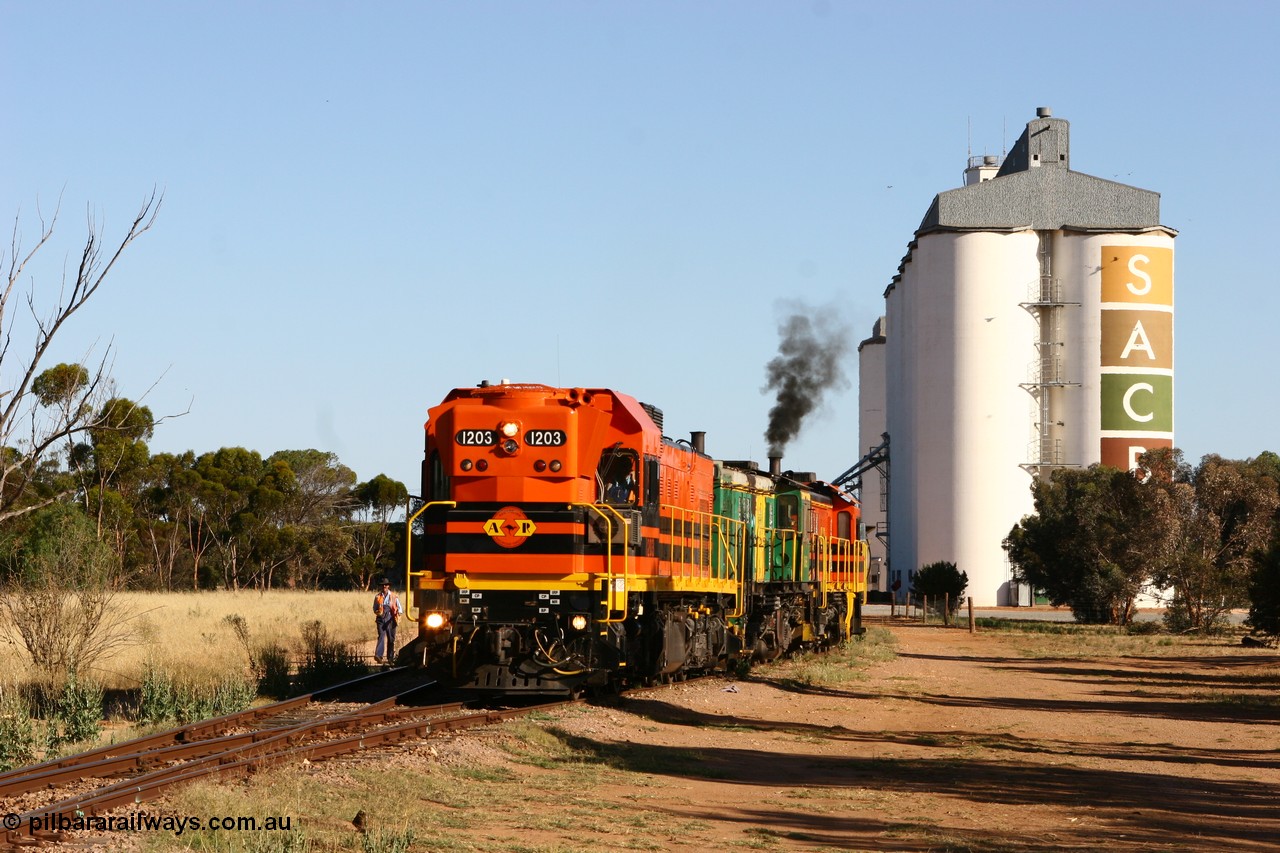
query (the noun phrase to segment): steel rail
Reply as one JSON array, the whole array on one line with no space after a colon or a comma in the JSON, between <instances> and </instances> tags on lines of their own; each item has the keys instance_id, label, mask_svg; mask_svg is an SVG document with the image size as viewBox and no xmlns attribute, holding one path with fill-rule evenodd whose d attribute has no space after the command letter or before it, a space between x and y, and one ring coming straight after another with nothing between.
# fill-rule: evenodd
<instances>
[{"instance_id":1,"label":"steel rail","mask_svg":"<svg viewBox=\"0 0 1280 853\"><path fill-rule=\"evenodd\" d=\"M16 790L10 787L29 776L45 773L54 769L86 765L96 760L138 753L171 745L196 742L220 735L229 729L253 723L261 719L296 709L351 688L378 679L384 679L406 669L400 667L369 675L278 702L180 726L74 755L0 773L0 797Z\"/></svg>"},{"instance_id":2,"label":"steel rail","mask_svg":"<svg viewBox=\"0 0 1280 853\"><path fill-rule=\"evenodd\" d=\"M210 719L198 721L153 734L0 774L0 797L9 797L78 780L102 778L148 767L161 761L174 760L209 752L208 744L252 742L266 737L264 733L297 725L300 720L239 735L223 735L230 729L252 725L262 720L315 705L327 696L340 695L343 691L394 675L405 668L397 668L366 676L286 700ZM399 698L435 684L428 683L364 707L365 711L393 704Z\"/></svg>"},{"instance_id":3,"label":"steel rail","mask_svg":"<svg viewBox=\"0 0 1280 853\"><path fill-rule=\"evenodd\" d=\"M51 768L24 776L0 787L0 795L10 796L86 779L101 779L134 771L148 771L161 764L192 759L243 748L308 725L308 721L296 721L284 725L187 743L174 744L156 749L146 749L87 762ZM340 727L348 717L356 723L371 722L376 718L387 719L389 711L398 697L393 697L351 712L327 717L309 724L327 723L330 728ZM394 716L429 713L448 713L464 708L464 703L459 702L429 707L404 708L393 711Z\"/></svg>"},{"instance_id":4,"label":"steel rail","mask_svg":"<svg viewBox=\"0 0 1280 853\"><path fill-rule=\"evenodd\" d=\"M298 738L377 720L384 721L393 717L442 713L449 709L458 709L463 703L413 708L380 707L388 704L385 699L378 707L289 727L253 744L247 749L234 747L184 763L160 769L18 815L17 827L4 832L4 841L10 848L61 839L62 833L55 830L30 831L32 819L52 814L95 815L123 806L148 801L169 788L204 777L224 777L293 760L319 760L414 738L423 738L433 732L452 731L484 725L572 703L561 701L525 708L491 711L443 719L417 720L374 731L317 743L297 744Z\"/></svg>"},{"instance_id":5,"label":"steel rail","mask_svg":"<svg viewBox=\"0 0 1280 853\"><path fill-rule=\"evenodd\" d=\"M0 794L8 793L10 784L17 780L54 769L71 767L87 763L86 759L99 759L189 742L210 731L221 731L241 725L252 723L265 716L269 716L303 706L312 701L312 693L299 697L197 723L178 727L70 756L16 769L0 774Z\"/></svg>"}]
</instances>

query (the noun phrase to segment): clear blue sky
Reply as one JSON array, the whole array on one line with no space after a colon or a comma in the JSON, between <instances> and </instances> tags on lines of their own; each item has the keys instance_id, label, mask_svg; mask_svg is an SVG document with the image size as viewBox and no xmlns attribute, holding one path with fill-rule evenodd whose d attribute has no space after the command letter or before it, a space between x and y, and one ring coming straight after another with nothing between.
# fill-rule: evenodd
<instances>
[{"instance_id":1,"label":"clear blue sky","mask_svg":"<svg viewBox=\"0 0 1280 853\"><path fill-rule=\"evenodd\" d=\"M145 399L157 415L191 410L157 429L153 451L320 448L333 451L364 480L383 472L416 489L424 413L451 388L489 378L616 388L665 409L668 435L704 429L714 456L762 458L769 396L760 393L789 298L842 317L849 329L848 388L832 395L788 452L788 466L833 476L857 459L856 347L883 309L882 295L934 194L958 186L968 153L1001 153L1042 105L1072 123L1072 168L1162 193L1162 221L1180 232L1176 245L1176 436L1191 461L1210 451L1241 458L1280 448L1276 370L1277 115L1279 6L1261 2L1028 5L1015 3L719 2L0 2L0 76L5 130L0 143L0 219L19 215L24 237L36 234L35 206L63 208L58 235L31 273L44 299L83 240L86 209L115 237L154 186L165 194L158 225L132 248L103 291L61 334L60 360L112 344L120 392Z\"/></svg>"}]
</instances>

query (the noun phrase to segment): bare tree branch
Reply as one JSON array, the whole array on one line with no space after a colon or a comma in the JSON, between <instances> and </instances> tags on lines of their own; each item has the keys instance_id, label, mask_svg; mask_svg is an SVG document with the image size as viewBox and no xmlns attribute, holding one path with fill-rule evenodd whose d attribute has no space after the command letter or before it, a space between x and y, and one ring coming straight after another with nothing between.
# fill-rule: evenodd
<instances>
[{"instance_id":1,"label":"bare tree branch","mask_svg":"<svg viewBox=\"0 0 1280 853\"><path fill-rule=\"evenodd\" d=\"M0 253L0 267L7 267L7 279L0 294L0 328L5 336L0 349L0 376L17 377L12 386L0 394L0 521L20 515L64 497L66 492L42 495L32 500L29 492L46 459L57 445L99 425L104 416L100 404L112 396L115 388L110 378L110 346L83 383L63 389L64 393L55 400L33 393L38 378L45 372L45 358L66 322L96 294L127 248L154 225L163 200L155 189L143 202L123 237L110 248L103 247L100 223L88 215L88 233L71 280L64 274L55 308L44 314L38 306L38 286L32 281L25 295L34 326L30 352L15 366L10 365L14 320L9 313L10 301L30 262L51 240L61 205L47 222L39 212L40 234L31 250L23 252L19 217L15 219L7 260Z\"/></svg>"}]
</instances>

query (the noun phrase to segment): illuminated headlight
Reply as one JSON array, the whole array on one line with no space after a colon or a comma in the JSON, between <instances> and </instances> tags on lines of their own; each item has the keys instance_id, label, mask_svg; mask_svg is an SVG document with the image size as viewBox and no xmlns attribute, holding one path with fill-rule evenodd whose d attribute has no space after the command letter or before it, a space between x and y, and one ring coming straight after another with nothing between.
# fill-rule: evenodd
<instances>
[{"instance_id":1,"label":"illuminated headlight","mask_svg":"<svg viewBox=\"0 0 1280 853\"><path fill-rule=\"evenodd\" d=\"M445 622L444 614L433 612L427 615L425 622L427 627L433 629L437 629L443 626Z\"/></svg>"},{"instance_id":2,"label":"illuminated headlight","mask_svg":"<svg viewBox=\"0 0 1280 853\"><path fill-rule=\"evenodd\" d=\"M585 629L588 621L586 616L580 614L572 616L570 623L573 630L581 631Z\"/></svg>"},{"instance_id":3,"label":"illuminated headlight","mask_svg":"<svg viewBox=\"0 0 1280 853\"><path fill-rule=\"evenodd\" d=\"M503 436L509 438L514 438L517 434L519 430L518 424L514 422L505 422L500 425L500 430Z\"/></svg>"}]
</instances>

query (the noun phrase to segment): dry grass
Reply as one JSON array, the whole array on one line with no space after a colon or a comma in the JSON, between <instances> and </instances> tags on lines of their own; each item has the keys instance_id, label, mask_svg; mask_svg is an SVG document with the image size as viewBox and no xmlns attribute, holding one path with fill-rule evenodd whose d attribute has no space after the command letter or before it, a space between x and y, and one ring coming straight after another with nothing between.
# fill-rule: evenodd
<instances>
[{"instance_id":1,"label":"dry grass","mask_svg":"<svg viewBox=\"0 0 1280 853\"><path fill-rule=\"evenodd\" d=\"M826 653L806 654L758 670L764 677L806 685L837 685L864 679L866 668L871 664L891 661L896 655L896 640L888 629L881 627L869 628L863 637L852 640Z\"/></svg>"},{"instance_id":2,"label":"dry grass","mask_svg":"<svg viewBox=\"0 0 1280 853\"><path fill-rule=\"evenodd\" d=\"M598 786L623 784L643 793L661 784L647 773L616 769L529 721L514 721L496 726L483 734L434 746L408 747L419 758L414 767L398 760L397 749L381 750L338 765L283 768L256 775L236 785L198 783L169 796L166 809L176 814L293 817L292 828L311 853L368 849L350 819L363 810L370 832L393 836L411 827L415 837L412 850L482 853L495 849L517 853L571 853L601 850L667 850L679 845L691 827L687 819L657 811L625 807L593 793ZM179 838L156 832L144 839L144 850L256 851L269 849L258 843L283 839L255 839L239 834L195 833ZM424 752L433 758L426 766L420 762Z\"/></svg>"},{"instance_id":3,"label":"dry grass","mask_svg":"<svg viewBox=\"0 0 1280 853\"><path fill-rule=\"evenodd\" d=\"M254 647L275 641L296 652L303 624L319 619L333 637L341 642L366 644L374 638L370 594L364 592L244 591L210 591L193 593L121 593L115 604L129 617L130 643L99 663L98 669L90 674L108 690L137 689L148 666L152 666L180 680L195 683L215 683L223 678L249 673L248 654L226 617L237 615L244 619ZM0 685L22 685L34 674L29 656L14 636L0 639Z\"/></svg>"},{"instance_id":4,"label":"dry grass","mask_svg":"<svg viewBox=\"0 0 1280 853\"><path fill-rule=\"evenodd\" d=\"M1175 657L1211 650L1215 656L1248 656L1256 651L1240 646L1240 629L1220 636L1174 635L1163 633L1131 633L1113 626L1076 625L1072 623L1045 623L1002 628L1000 633L1016 638L1020 653L1029 658L1091 658L1136 656L1147 657Z\"/></svg>"}]
</instances>

